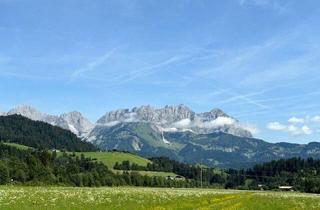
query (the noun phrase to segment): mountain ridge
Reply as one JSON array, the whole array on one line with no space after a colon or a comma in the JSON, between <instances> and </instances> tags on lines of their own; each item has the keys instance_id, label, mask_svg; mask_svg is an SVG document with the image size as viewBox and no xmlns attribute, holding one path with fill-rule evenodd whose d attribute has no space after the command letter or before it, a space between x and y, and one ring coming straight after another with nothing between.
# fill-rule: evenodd
<instances>
[{"instance_id":1,"label":"mountain ridge","mask_svg":"<svg viewBox=\"0 0 320 210\"><path fill-rule=\"evenodd\" d=\"M81 113L76 111L74 111L62 114L58 116L59 115L54 115L43 113L39 111L33 107L26 105L19 105L10 110L2 115L14 115L16 114L21 115L28 118L32 120L45 122L71 131L79 137L83 137L87 135L91 130L94 126L87 118L83 117Z\"/></svg>"},{"instance_id":2,"label":"mountain ridge","mask_svg":"<svg viewBox=\"0 0 320 210\"><path fill-rule=\"evenodd\" d=\"M171 131L173 132L187 130L191 130L197 133L208 133L220 131L243 137L252 137L251 132L246 129L235 119L226 114L220 109L212 109L210 112L196 113L186 106L181 104L177 106L171 106L167 105L162 108L155 108L149 105L145 106L135 107L131 109L120 109L108 112L100 118L98 119L97 124L101 125L112 126L117 123L128 122L147 122L156 125L165 131Z\"/></svg>"},{"instance_id":3,"label":"mountain ridge","mask_svg":"<svg viewBox=\"0 0 320 210\"><path fill-rule=\"evenodd\" d=\"M39 111L35 108L27 105L19 105L0 115L9 115L18 114L33 120L46 122L52 125L56 125L62 128L69 130L74 133L79 137L84 138L88 136L93 128L97 125L113 126L118 123L125 122L146 122L154 124L161 130L166 132L170 131L173 132L189 130L199 133L208 133L220 131L239 136L252 137L251 132L242 126L237 120L223 112L221 109L216 108L209 111L208 112L196 113L186 106L181 104L176 106L172 105L167 105L162 108L155 108L149 105L146 105L129 109L119 109L108 112L98 119L96 123L92 123L79 112L75 111L70 112L59 115L53 115L44 113Z\"/></svg>"},{"instance_id":4,"label":"mountain ridge","mask_svg":"<svg viewBox=\"0 0 320 210\"><path fill-rule=\"evenodd\" d=\"M176 160L191 163L197 163L201 162L209 166L225 167L247 167L257 163L283 158L289 158L295 156L320 158L320 143L314 142L305 145L285 143L270 143L263 140L254 138L250 132L236 119L228 115L219 109L212 109L211 111L200 113L196 113L188 107L183 105L173 106L165 106L161 108L156 108L149 106L145 106L135 107L131 109L120 109L108 112L97 120L96 124L91 123L87 120L78 112L72 112L58 116L52 115L44 114L31 107L20 107L20 109L10 110L7 115L18 113L25 116L70 130L79 135L81 130L82 140L92 143L101 150L113 150L113 149L133 152L145 157L166 156Z\"/></svg>"}]
</instances>

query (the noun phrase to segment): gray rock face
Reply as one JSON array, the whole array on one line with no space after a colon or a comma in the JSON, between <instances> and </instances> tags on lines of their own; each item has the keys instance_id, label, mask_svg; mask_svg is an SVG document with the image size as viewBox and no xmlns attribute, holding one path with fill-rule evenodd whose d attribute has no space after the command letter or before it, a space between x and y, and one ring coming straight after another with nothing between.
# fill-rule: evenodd
<instances>
[{"instance_id":1,"label":"gray rock face","mask_svg":"<svg viewBox=\"0 0 320 210\"><path fill-rule=\"evenodd\" d=\"M7 114L7 115L11 115L16 114L21 115L30 119L37 121L43 121L47 116L47 115L40 112L34 108L29 106L21 105L10 110Z\"/></svg>"},{"instance_id":2,"label":"gray rock face","mask_svg":"<svg viewBox=\"0 0 320 210\"><path fill-rule=\"evenodd\" d=\"M198 114L198 118L199 117L205 121L209 121L217 119L219 117L230 117L220 109L212 109L210 112L206 112Z\"/></svg>"},{"instance_id":3,"label":"gray rock face","mask_svg":"<svg viewBox=\"0 0 320 210\"><path fill-rule=\"evenodd\" d=\"M8 115L18 114L33 120L37 121L41 121L69 130L75 134L80 137L83 137L90 132L94 125L88 120L81 115L81 113L77 112L72 112L60 115L60 116L51 115L43 113L39 111L32 107L23 105L24 106L18 106L10 110L7 114Z\"/></svg>"},{"instance_id":4,"label":"gray rock face","mask_svg":"<svg viewBox=\"0 0 320 210\"><path fill-rule=\"evenodd\" d=\"M92 130L94 126L88 119L84 118L80 112L73 111L75 112L72 112L60 115L58 124L57 125L70 130L79 136L85 136Z\"/></svg>"},{"instance_id":5,"label":"gray rock face","mask_svg":"<svg viewBox=\"0 0 320 210\"><path fill-rule=\"evenodd\" d=\"M223 132L243 137L253 137L249 130L244 129L238 121L229 116L219 109L214 109L208 112L200 113L196 113L186 106L182 105L177 106L168 106L158 109L148 106L136 107L132 109L121 109L113 111L107 113L97 121L98 124L103 125L114 125L123 122L145 122L157 125L160 130L173 132L189 130L201 134L206 134L214 132Z\"/></svg>"},{"instance_id":6,"label":"gray rock face","mask_svg":"<svg viewBox=\"0 0 320 210\"><path fill-rule=\"evenodd\" d=\"M156 109L150 106L146 106L136 107L132 109L121 109L113 111L107 113L96 122L100 124L104 124L116 121L123 122L123 121L127 122L134 121L138 122L141 121L159 124L166 123L172 123L183 119L190 118L194 117L195 113L187 107L183 105L177 106L166 106L161 109Z\"/></svg>"}]
</instances>

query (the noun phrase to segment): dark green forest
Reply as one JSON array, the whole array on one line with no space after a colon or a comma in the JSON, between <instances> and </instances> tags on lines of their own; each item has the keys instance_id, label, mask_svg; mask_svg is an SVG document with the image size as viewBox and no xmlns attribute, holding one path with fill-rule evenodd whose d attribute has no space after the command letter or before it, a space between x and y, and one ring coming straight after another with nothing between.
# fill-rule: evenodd
<instances>
[{"instance_id":1,"label":"dark green forest","mask_svg":"<svg viewBox=\"0 0 320 210\"><path fill-rule=\"evenodd\" d=\"M115 169L128 170L137 170L160 171L172 172L185 177L185 178L194 180L198 182L202 180L202 186L207 187L219 186L225 188L232 189L261 190L276 190L280 186L292 186L294 190L312 193L320 193L320 160L316 160L311 158L306 159L296 158L276 160L262 164L258 164L251 168L238 170L232 169L225 170L213 168L202 167L180 163L165 157L160 157L158 158L149 158L152 162L145 167L132 164L128 161L124 161L121 163L116 163Z\"/></svg>"},{"instance_id":2,"label":"dark green forest","mask_svg":"<svg viewBox=\"0 0 320 210\"><path fill-rule=\"evenodd\" d=\"M2 144L0 144L0 184L12 184L35 185L52 185L75 186L81 187L82 186L94 187L105 186L141 186L164 187L190 187L197 186L196 182L192 180L179 181L171 180L161 177L157 177L143 176L136 172L126 172L115 174L111 171L102 163L90 159L83 156L79 157L74 154L67 154L59 155L55 152L50 152L43 150L20 150L16 148Z\"/></svg>"},{"instance_id":3,"label":"dark green forest","mask_svg":"<svg viewBox=\"0 0 320 210\"><path fill-rule=\"evenodd\" d=\"M114 173L110 170L104 164L83 156L80 157L74 154L70 154L64 153L58 156L56 152L49 152L45 150L21 150L11 146L0 144L0 184L46 185L83 186L95 187L102 186L139 186L162 187L216 187L232 189L248 189L255 190L259 189L270 190L278 189L278 186L293 186L295 190L303 192L320 193L320 160L295 158L284 160L273 161L255 166L252 168L244 170L221 170L190 165L178 162L164 157L156 158L152 158L153 162L144 167L138 166L127 161L115 164L115 169L122 169L123 173ZM136 170L163 171L172 172L187 178L183 180L174 180L163 177L158 177L142 176Z\"/></svg>"},{"instance_id":4,"label":"dark green forest","mask_svg":"<svg viewBox=\"0 0 320 210\"><path fill-rule=\"evenodd\" d=\"M292 158L288 159L282 159L256 165L252 168L245 170L235 170L229 169L227 172L232 179L232 180L228 182L226 187L230 188L234 188L240 186L247 186L252 189L257 189L257 184L261 185L265 189L275 189L279 186L293 186L294 190L305 192L314 193L320 193L320 161L312 158L305 159L299 158Z\"/></svg>"},{"instance_id":5,"label":"dark green forest","mask_svg":"<svg viewBox=\"0 0 320 210\"><path fill-rule=\"evenodd\" d=\"M85 142L81 141L76 135L69 131L56 126L51 125L43 122L38 121L34 121L20 115L12 115L8 116L0 116L0 141L16 143L28 146L35 148L44 149L54 149L72 151L96 151L97 149L92 144Z\"/></svg>"}]
</instances>

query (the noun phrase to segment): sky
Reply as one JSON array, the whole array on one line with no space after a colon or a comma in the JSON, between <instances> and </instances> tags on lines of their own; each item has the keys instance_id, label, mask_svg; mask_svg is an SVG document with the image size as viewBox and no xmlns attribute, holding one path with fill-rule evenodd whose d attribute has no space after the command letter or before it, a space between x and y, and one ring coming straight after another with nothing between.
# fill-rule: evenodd
<instances>
[{"instance_id":1,"label":"sky","mask_svg":"<svg viewBox=\"0 0 320 210\"><path fill-rule=\"evenodd\" d=\"M208 111L214 108L220 108L247 126L253 132L255 137L271 142L282 142L305 143L313 141L320 141L320 26L320 2L316 0L223 0L95 0L57 0L53 1L33 0L0 0L0 111L4 112L17 105L24 104L33 106L44 112L55 114L77 110L94 122L107 111L149 104L156 107L183 104L198 112Z\"/></svg>"}]
</instances>

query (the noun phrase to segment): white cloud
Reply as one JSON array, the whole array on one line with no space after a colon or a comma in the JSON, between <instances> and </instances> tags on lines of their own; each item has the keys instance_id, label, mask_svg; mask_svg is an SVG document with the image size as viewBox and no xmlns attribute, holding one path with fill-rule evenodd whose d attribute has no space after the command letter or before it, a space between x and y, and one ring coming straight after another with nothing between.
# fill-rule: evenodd
<instances>
[{"instance_id":1,"label":"white cloud","mask_svg":"<svg viewBox=\"0 0 320 210\"><path fill-rule=\"evenodd\" d=\"M260 131L255 125L249 124L240 124L239 127L248 131L253 135L255 135L259 133Z\"/></svg>"},{"instance_id":2,"label":"white cloud","mask_svg":"<svg viewBox=\"0 0 320 210\"><path fill-rule=\"evenodd\" d=\"M137 122L138 120L136 116L138 114L134 113L127 113L129 114L125 114L125 117L124 122Z\"/></svg>"},{"instance_id":3,"label":"white cloud","mask_svg":"<svg viewBox=\"0 0 320 210\"><path fill-rule=\"evenodd\" d=\"M179 121L174 123L173 126L174 127L182 129L182 128L185 129L194 127L207 128L205 129L217 128L230 125L236 124L236 122L234 119L227 117L219 117L211 121L203 122L198 119L199 120L191 121L189 118L183 119Z\"/></svg>"},{"instance_id":4,"label":"white cloud","mask_svg":"<svg viewBox=\"0 0 320 210\"><path fill-rule=\"evenodd\" d=\"M215 119L215 120L203 123L204 127L210 128L221 127L222 127L226 125L231 125L235 123L236 121L234 119L227 117L219 117Z\"/></svg>"},{"instance_id":5,"label":"white cloud","mask_svg":"<svg viewBox=\"0 0 320 210\"><path fill-rule=\"evenodd\" d=\"M187 118L185 119L183 119L173 124L174 127L181 128L187 128L191 126L191 120Z\"/></svg>"},{"instance_id":6,"label":"white cloud","mask_svg":"<svg viewBox=\"0 0 320 210\"><path fill-rule=\"evenodd\" d=\"M296 126L294 125L289 125L287 129L287 132L288 130L289 134L294 135L300 135L301 133L300 129Z\"/></svg>"},{"instance_id":7,"label":"white cloud","mask_svg":"<svg viewBox=\"0 0 320 210\"><path fill-rule=\"evenodd\" d=\"M294 124L300 123L304 123L305 121L306 120L302 118L292 117L288 119L288 122Z\"/></svg>"},{"instance_id":8,"label":"white cloud","mask_svg":"<svg viewBox=\"0 0 320 210\"><path fill-rule=\"evenodd\" d=\"M311 120L313 122L319 123L320 121L320 115L318 115L314 116Z\"/></svg>"},{"instance_id":9,"label":"white cloud","mask_svg":"<svg viewBox=\"0 0 320 210\"><path fill-rule=\"evenodd\" d=\"M291 135L293 136L302 135L311 135L313 132L311 128L309 126L305 125L304 125L301 127L294 125L285 125L278 122L271 122L267 124L267 128L270 130L286 132Z\"/></svg>"},{"instance_id":10,"label":"white cloud","mask_svg":"<svg viewBox=\"0 0 320 210\"><path fill-rule=\"evenodd\" d=\"M281 131L286 130L287 127L284 125L278 122L270 122L269 124L268 122L267 128L271 130Z\"/></svg>"},{"instance_id":11,"label":"white cloud","mask_svg":"<svg viewBox=\"0 0 320 210\"><path fill-rule=\"evenodd\" d=\"M163 132L177 132L178 130L178 129L174 127L168 128L164 128L160 127L159 129Z\"/></svg>"},{"instance_id":12,"label":"white cloud","mask_svg":"<svg viewBox=\"0 0 320 210\"><path fill-rule=\"evenodd\" d=\"M303 132L303 134L309 135L312 134L312 131L308 126L304 125L301 129Z\"/></svg>"},{"instance_id":13,"label":"white cloud","mask_svg":"<svg viewBox=\"0 0 320 210\"><path fill-rule=\"evenodd\" d=\"M104 124L100 124L104 126L110 127L114 126L120 123L120 121L113 121L111 122L106 123Z\"/></svg>"},{"instance_id":14,"label":"white cloud","mask_svg":"<svg viewBox=\"0 0 320 210\"><path fill-rule=\"evenodd\" d=\"M292 136L299 135L308 135L312 134L312 130L307 126L305 125L301 127L298 127L294 125L290 125L289 127L288 125L288 130L289 134L294 135Z\"/></svg>"}]
</instances>

